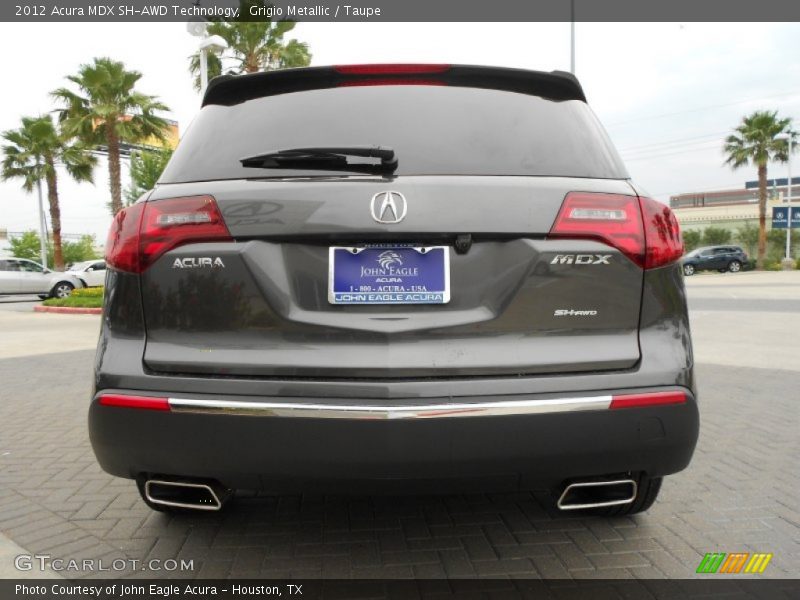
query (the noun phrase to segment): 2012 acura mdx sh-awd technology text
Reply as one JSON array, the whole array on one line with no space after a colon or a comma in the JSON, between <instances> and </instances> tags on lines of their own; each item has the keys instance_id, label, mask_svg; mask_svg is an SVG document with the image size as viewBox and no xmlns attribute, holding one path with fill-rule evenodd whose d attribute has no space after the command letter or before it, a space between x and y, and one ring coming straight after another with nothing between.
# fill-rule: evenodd
<instances>
[{"instance_id":1,"label":"2012 acura mdx sh-awd technology text","mask_svg":"<svg viewBox=\"0 0 800 600\"><path fill-rule=\"evenodd\" d=\"M548 489L560 509L625 514L646 510L656 498L663 477L688 466L699 432L691 343L681 268L682 241L671 209L640 194L588 105L578 81L570 74L456 65L360 65L299 69L217 78L206 92L202 108L153 191L115 217L106 248L109 275L90 414L91 443L101 466L112 475L134 479L152 509L219 509L236 488L288 491L387 490Z\"/></svg>"}]
</instances>

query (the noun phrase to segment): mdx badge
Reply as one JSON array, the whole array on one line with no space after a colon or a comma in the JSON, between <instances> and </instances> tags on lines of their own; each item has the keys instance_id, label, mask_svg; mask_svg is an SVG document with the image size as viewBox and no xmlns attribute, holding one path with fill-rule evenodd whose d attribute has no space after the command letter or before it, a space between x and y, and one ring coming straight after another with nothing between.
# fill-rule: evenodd
<instances>
[{"instance_id":1,"label":"mdx badge","mask_svg":"<svg viewBox=\"0 0 800 600\"><path fill-rule=\"evenodd\" d=\"M610 265L609 261L612 255L586 254L558 254L552 259L550 264L585 265L597 265L601 264Z\"/></svg>"},{"instance_id":2,"label":"mdx badge","mask_svg":"<svg viewBox=\"0 0 800 600\"><path fill-rule=\"evenodd\" d=\"M371 202L371 214L373 219L377 222L383 224L393 224L401 222L405 218L407 211L407 203L406 199L402 193L394 191L382 191L373 196Z\"/></svg>"},{"instance_id":3,"label":"mdx badge","mask_svg":"<svg viewBox=\"0 0 800 600\"><path fill-rule=\"evenodd\" d=\"M173 263L172 268L188 269L205 268L225 268L225 265L220 257L187 257L185 258L176 258Z\"/></svg>"}]
</instances>

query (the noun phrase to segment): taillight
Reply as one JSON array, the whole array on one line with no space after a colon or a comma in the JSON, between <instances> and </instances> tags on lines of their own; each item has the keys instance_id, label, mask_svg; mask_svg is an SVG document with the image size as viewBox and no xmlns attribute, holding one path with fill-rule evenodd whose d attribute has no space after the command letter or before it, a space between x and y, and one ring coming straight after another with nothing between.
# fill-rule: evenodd
<instances>
[{"instance_id":1,"label":"taillight","mask_svg":"<svg viewBox=\"0 0 800 600\"><path fill-rule=\"evenodd\" d=\"M151 397L136 396L117 394L102 394L98 400L100 405L127 408L164 411L169 411L170 407L168 398Z\"/></svg>"},{"instance_id":2,"label":"taillight","mask_svg":"<svg viewBox=\"0 0 800 600\"><path fill-rule=\"evenodd\" d=\"M227 241L232 239L213 197L209 196L193 196L138 203L119 212L111 228L106 248L106 261L114 268L125 271L139 273L145 270L167 251L188 243Z\"/></svg>"},{"instance_id":3,"label":"taillight","mask_svg":"<svg viewBox=\"0 0 800 600\"><path fill-rule=\"evenodd\" d=\"M678 222L669 207L651 199L623 195L582 192L570 192L565 198L555 222L549 234L548 238L595 239L618 249L640 267L648 269L664 265L677 260L684 253Z\"/></svg>"},{"instance_id":4,"label":"taillight","mask_svg":"<svg viewBox=\"0 0 800 600\"><path fill-rule=\"evenodd\" d=\"M674 392L657 392L634 394L616 395L612 396L612 400L609 409L635 408L674 404L684 404L687 400L685 392L676 391Z\"/></svg>"},{"instance_id":5,"label":"taillight","mask_svg":"<svg viewBox=\"0 0 800 600\"><path fill-rule=\"evenodd\" d=\"M359 64L357 65L342 65L334 66L334 69L337 73L351 75L411 75L444 73L450 69L452 65L446 64Z\"/></svg>"},{"instance_id":6,"label":"taillight","mask_svg":"<svg viewBox=\"0 0 800 600\"><path fill-rule=\"evenodd\" d=\"M139 272L139 231L145 203L140 202L121 210L115 217L110 228L105 247L105 260L108 265L119 270L129 272Z\"/></svg>"},{"instance_id":7,"label":"taillight","mask_svg":"<svg viewBox=\"0 0 800 600\"><path fill-rule=\"evenodd\" d=\"M675 215L669 207L652 199L646 198L640 198L646 241L645 268L653 268L665 265L677 260L685 253L679 224Z\"/></svg>"}]
</instances>

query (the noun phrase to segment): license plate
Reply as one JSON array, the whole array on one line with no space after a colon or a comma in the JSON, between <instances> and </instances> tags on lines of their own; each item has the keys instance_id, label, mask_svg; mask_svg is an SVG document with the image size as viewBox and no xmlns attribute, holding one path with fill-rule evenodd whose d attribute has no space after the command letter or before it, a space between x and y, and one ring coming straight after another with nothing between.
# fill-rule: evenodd
<instances>
[{"instance_id":1,"label":"license plate","mask_svg":"<svg viewBox=\"0 0 800 600\"><path fill-rule=\"evenodd\" d=\"M450 301L449 278L449 246L389 246L382 245L361 247L329 247L329 275L328 298L331 304L444 304Z\"/></svg>"}]
</instances>

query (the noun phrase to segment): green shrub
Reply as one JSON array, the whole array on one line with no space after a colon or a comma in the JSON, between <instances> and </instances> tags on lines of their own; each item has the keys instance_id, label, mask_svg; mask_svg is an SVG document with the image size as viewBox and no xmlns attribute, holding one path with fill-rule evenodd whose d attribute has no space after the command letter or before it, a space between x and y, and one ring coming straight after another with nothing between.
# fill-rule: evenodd
<instances>
[{"instance_id":1,"label":"green shrub","mask_svg":"<svg viewBox=\"0 0 800 600\"><path fill-rule=\"evenodd\" d=\"M745 264L742 265L742 270L745 271L750 271L756 269L757 263L758 262L754 259L748 259Z\"/></svg>"},{"instance_id":2,"label":"green shrub","mask_svg":"<svg viewBox=\"0 0 800 600\"><path fill-rule=\"evenodd\" d=\"M724 228L716 227L708 227L703 231L702 238L703 244L709 246L724 245L730 243L732 236L732 231Z\"/></svg>"},{"instance_id":3,"label":"green shrub","mask_svg":"<svg viewBox=\"0 0 800 600\"><path fill-rule=\"evenodd\" d=\"M51 298L44 301L42 305L49 306L64 307L87 308L101 308L103 304L103 297L79 297L71 296L66 298Z\"/></svg>"},{"instance_id":4,"label":"green shrub","mask_svg":"<svg viewBox=\"0 0 800 600\"><path fill-rule=\"evenodd\" d=\"M682 233L682 235L685 251L689 252L700 246L701 242L702 236L700 232L696 230L687 230Z\"/></svg>"},{"instance_id":5,"label":"green shrub","mask_svg":"<svg viewBox=\"0 0 800 600\"><path fill-rule=\"evenodd\" d=\"M769 271L781 271L782 269L780 262L769 261L765 263L764 270Z\"/></svg>"},{"instance_id":6,"label":"green shrub","mask_svg":"<svg viewBox=\"0 0 800 600\"><path fill-rule=\"evenodd\" d=\"M99 287L80 288L72 290L71 297L76 297L87 298L85 297L98 298L96 297L102 298L104 293L104 286L97 286Z\"/></svg>"}]
</instances>

